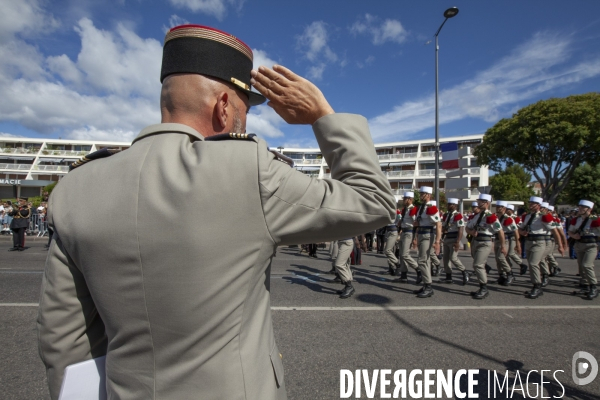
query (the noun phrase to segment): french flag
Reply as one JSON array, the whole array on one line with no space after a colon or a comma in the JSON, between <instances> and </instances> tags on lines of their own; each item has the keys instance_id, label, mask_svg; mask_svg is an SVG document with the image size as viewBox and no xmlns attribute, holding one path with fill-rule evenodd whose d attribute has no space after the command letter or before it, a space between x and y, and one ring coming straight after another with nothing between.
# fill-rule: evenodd
<instances>
[{"instance_id":1,"label":"french flag","mask_svg":"<svg viewBox=\"0 0 600 400\"><path fill-rule=\"evenodd\" d=\"M450 142L448 143L444 143L440 144L442 155L442 160L443 160L441 165L442 169L455 169L459 168L458 155L458 146L457 142Z\"/></svg>"}]
</instances>

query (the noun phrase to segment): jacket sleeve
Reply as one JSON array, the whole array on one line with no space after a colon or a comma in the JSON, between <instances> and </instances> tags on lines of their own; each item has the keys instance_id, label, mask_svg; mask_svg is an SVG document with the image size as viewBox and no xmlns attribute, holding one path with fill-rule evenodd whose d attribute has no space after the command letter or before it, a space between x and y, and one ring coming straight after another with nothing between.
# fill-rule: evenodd
<instances>
[{"instance_id":1,"label":"jacket sleeve","mask_svg":"<svg viewBox=\"0 0 600 400\"><path fill-rule=\"evenodd\" d=\"M381 170L370 135L366 119L358 115L344 114L332 114L320 118L313 126L315 135L325 159L331 170L332 179L317 179L309 177L283 163L277 161L261 141L258 146L258 161L260 194L267 227L275 244L293 244L323 241L351 237L392 223L396 215L396 201L389 184Z\"/></svg>"},{"instance_id":2,"label":"jacket sleeve","mask_svg":"<svg viewBox=\"0 0 600 400\"><path fill-rule=\"evenodd\" d=\"M104 325L98 313L81 272L67 254L60 240L59 233L55 231L46 262L37 321L38 339L38 344L40 356L46 368L50 394L53 400L58 399L65 368L69 365L105 355L107 343Z\"/></svg>"}]
</instances>

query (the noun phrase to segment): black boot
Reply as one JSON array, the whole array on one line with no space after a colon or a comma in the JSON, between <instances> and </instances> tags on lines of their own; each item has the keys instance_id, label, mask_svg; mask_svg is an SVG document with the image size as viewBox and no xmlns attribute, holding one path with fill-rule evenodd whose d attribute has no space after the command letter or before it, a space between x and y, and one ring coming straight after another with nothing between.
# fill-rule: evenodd
<instances>
[{"instance_id":1,"label":"black boot","mask_svg":"<svg viewBox=\"0 0 600 400\"><path fill-rule=\"evenodd\" d=\"M336 274L336 270L337 269L333 268L326 273L328 274L334 275Z\"/></svg>"},{"instance_id":2,"label":"black boot","mask_svg":"<svg viewBox=\"0 0 600 400\"><path fill-rule=\"evenodd\" d=\"M528 267L528 265L523 263L520 266L520 275L524 275L527 271Z\"/></svg>"},{"instance_id":3,"label":"black boot","mask_svg":"<svg viewBox=\"0 0 600 400\"><path fill-rule=\"evenodd\" d=\"M426 298L431 297L434 293L433 288L432 290L431 285L427 284L426 283L423 287L423 290L419 293L417 295L418 298Z\"/></svg>"},{"instance_id":4,"label":"black boot","mask_svg":"<svg viewBox=\"0 0 600 400\"><path fill-rule=\"evenodd\" d=\"M446 273L446 275L445 279L440 279L440 283L453 284L452 273Z\"/></svg>"},{"instance_id":5,"label":"black boot","mask_svg":"<svg viewBox=\"0 0 600 400\"><path fill-rule=\"evenodd\" d=\"M391 276L394 276L395 274L395 270L390 266L388 266L388 271Z\"/></svg>"},{"instance_id":6,"label":"black boot","mask_svg":"<svg viewBox=\"0 0 600 400\"><path fill-rule=\"evenodd\" d=\"M597 287L596 285L592 285L591 284L590 289L586 297L583 298L587 300L592 300L597 297L598 297L598 292Z\"/></svg>"},{"instance_id":7,"label":"black boot","mask_svg":"<svg viewBox=\"0 0 600 400\"><path fill-rule=\"evenodd\" d=\"M543 275L542 277L542 281L541 285L542 287L546 287L549 283L548 275Z\"/></svg>"},{"instance_id":8,"label":"black boot","mask_svg":"<svg viewBox=\"0 0 600 400\"><path fill-rule=\"evenodd\" d=\"M407 272L401 272L400 275L399 282L402 283L407 283L408 279L407 278Z\"/></svg>"},{"instance_id":9,"label":"black boot","mask_svg":"<svg viewBox=\"0 0 600 400\"><path fill-rule=\"evenodd\" d=\"M587 296L590 290L590 287L588 286L584 286L583 288L578 291L575 291L571 294L575 295L582 296Z\"/></svg>"},{"instance_id":10,"label":"black boot","mask_svg":"<svg viewBox=\"0 0 600 400\"><path fill-rule=\"evenodd\" d=\"M534 299L536 299L544 294L541 288L541 284L534 284L532 290L525 293L527 298Z\"/></svg>"},{"instance_id":11,"label":"black boot","mask_svg":"<svg viewBox=\"0 0 600 400\"><path fill-rule=\"evenodd\" d=\"M465 286L469 281L469 273L465 270L466 271L462 271L463 279L462 285Z\"/></svg>"},{"instance_id":12,"label":"black boot","mask_svg":"<svg viewBox=\"0 0 600 400\"><path fill-rule=\"evenodd\" d=\"M421 287L420 289L416 290L413 291L413 294L419 294L423 292L425 287L426 286Z\"/></svg>"},{"instance_id":13,"label":"black boot","mask_svg":"<svg viewBox=\"0 0 600 400\"><path fill-rule=\"evenodd\" d=\"M480 289L472 295L473 299L481 300L487 297L488 297L489 293L486 284L480 284Z\"/></svg>"},{"instance_id":14,"label":"black boot","mask_svg":"<svg viewBox=\"0 0 600 400\"><path fill-rule=\"evenodd\" d=\"M342 282L341 277L337 272L335 272L335 276L333 280L333 282Z\"/></svg>"},{"instance_id":15,"label":"black boot","mask_svg":"<svg viewBox=\"0 0 600 400\"><path fill-rule=\"evenodd\" d=\"M351 282L344 282L345 286L343 290L337 292L341 295L339 296L341 299L345 299L350 297L354 294L355 290Z\"/></svg>"},{"instance_id":16,"label":"black boot","mask_svg":"<svg viewBox=\"0 0 600 400\"><path fill-rule=\"evenodd\" d=\"M498 284L500 285L507 286L506 281L507 283L507 277L503 272L499 277L497 281Z\"/></svg>"},{"instance_id":17,"label":"black boot","mask_svg":"<svg viewBox=\"0 0 600 400\"><path fill-rule=\"evenodd\" d=\"M439 270L436 266L432 266L432 276L438 276L439 272Z\"/></svg>"},{"instance_id":18,"label":"black boot","mask_svg":"<svg viewBox=\"0 0 600 400\"><path fill-rule=\"evenodd\" d=\"M422 281L422 275L421 271L418 270L417 272L417 276L415 284L416 283L418 286Z\"/></svg>"},{"instance_id":19,"label":"black boot","mask_svg":"<svg viewBox=\"0 0 600 400\"><path fill-rule=\"evenodd\" d=\"M510 286L515 280L515 278L512 272L510 272L507 277L507 280L505 286Z\"/></svg>"},{"instance_id":20,"label":"black boot","mask_svg":"<svg viewBox=\"0 0 600 400\"><path fill-rule=\"evenodd\" d=\"M485 266L486 273L489 274L492 268L486 263Z\"/></svg>"}]
</instances>

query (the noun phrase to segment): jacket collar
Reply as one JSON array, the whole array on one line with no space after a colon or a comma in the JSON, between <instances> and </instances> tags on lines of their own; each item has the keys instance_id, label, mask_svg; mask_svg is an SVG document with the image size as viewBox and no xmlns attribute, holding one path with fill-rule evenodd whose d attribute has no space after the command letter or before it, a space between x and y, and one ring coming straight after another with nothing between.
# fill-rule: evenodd
<instances>
[{"instance_id":1,"label":"jacket collar","mask_svg":"<svg viewBox=\"0 0 600 400\"><path fill-rule=\"evenodd\" d=\"M198 140L204 140L204 138L199 132L192 128L186 125L177 123L163 123L151 125L143 129L134 140L133 143L139 140L152 135L167 133L177 133L186 134L195 138Z\"/></svg>"}]
</instances>

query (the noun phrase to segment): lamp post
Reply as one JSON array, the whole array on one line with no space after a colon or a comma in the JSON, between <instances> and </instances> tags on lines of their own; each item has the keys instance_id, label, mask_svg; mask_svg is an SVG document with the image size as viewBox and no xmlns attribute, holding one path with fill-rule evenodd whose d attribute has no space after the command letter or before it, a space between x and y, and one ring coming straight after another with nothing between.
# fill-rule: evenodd
<instances>
[{"instance_id":1,"label":"lamp post","mask_svg":"<svg viewBox=\"0 0 600 400\"><path fill-rule=\"evenodd\" d=\"M446 10L443 15L444 15L445 19L435 34L435 179L434 184L436 191L435 199L438 207L440 207L439 200L439 115L438 92L438 53L439 49L438 44L438 36L442 28L447 20L457 15L459 11L457 7L453 7Z\"/></svg>"}]
</instances>

